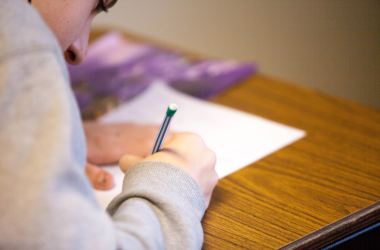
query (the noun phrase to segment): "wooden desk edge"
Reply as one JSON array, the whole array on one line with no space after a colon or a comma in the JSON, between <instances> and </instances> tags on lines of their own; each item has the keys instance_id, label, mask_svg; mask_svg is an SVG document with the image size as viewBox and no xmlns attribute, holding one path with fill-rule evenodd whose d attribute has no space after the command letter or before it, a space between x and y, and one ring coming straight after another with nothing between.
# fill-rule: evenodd
<instances>
[{"instance_id":1,"label":"wooden desk edge","mask_svg":"<svg viewBox=\"0 0 380 250\"><path fill-rule=\"evenodd\" d=\"M349 235L362 228L364 228L380 220L380 201L366 208L360 210L323 228L309 234L281 248L282 250L299 249L318 249L326 246L332 243L341 238Z\"/></svg>"}]
</instances>

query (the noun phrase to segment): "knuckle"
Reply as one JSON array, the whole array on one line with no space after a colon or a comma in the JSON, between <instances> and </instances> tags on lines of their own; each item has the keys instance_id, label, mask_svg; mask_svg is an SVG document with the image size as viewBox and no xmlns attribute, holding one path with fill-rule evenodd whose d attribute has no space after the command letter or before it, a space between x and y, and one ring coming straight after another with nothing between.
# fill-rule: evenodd
<instances>
[{"instance_id":1,"label":"knuckle","mask_svg":"<svg viewBox=\"0 0 380 250\"><path fill-rule=\"evenodd\" d=\"M209 149L208 152L208 156L210 163L213 167L214 169L216 164L217 158L215 152Z\"/></svg>"},{"instance_id":2,"label":"knuckle","mask_svg":"<svg viewBox=\"0 0 380 250\"><path fill-rule=\"evenodd\" d=\"M124 166L125 165L125 161L127 160L125 155L123 155L119 160L118 165L120 166Z\"/></svg>"},{"instance_id":3,"label":"knuckle","mask_svg":"<svg viewBox=\"0 0 380 250\"><path fill-rule=\"evenodd\" d=\"M216 171L213 177L213 183L215 187L217 183L218 183L219 179L217 174Z\"/></svg>"},{"instance_id":4,"label":"knuckle","mask_svg":"<svg viewBox=\"0 0 380 250\"><path fill-rule=\"evenodd\" d=\"M194 143L198 143L202 142L203 144L203 141L201 137L197 134L192 132L183 132L182 135L184 139L185 137L185 139Z\"/></svg>"},{"instance_id":5,"label":"knuckle","mask_svg":"<svg viewBox=\"0 0 380 250\"><path fill-rule=\"evenodd\" d=\"M219 179L218 175L215 170L212 174L211 179L210 177L210 182L213 187L218 183Z\"/></svg>"},{"instance_id":6,"label":"knuckle","mask_svg":"<svg viewBox=\"0 0 380 250\"><path fill-rule=\"evenodd\" d=\"M128 167L130 165L132 160L134 160L131 155L127 154L126 154L122 156L119 161L119 166L124 167Z\"/></svg>"},{"instance_id":7,"label":"knuckle","mask_svg":"<svg viewBox=\"0 0 380 250\"><path fill-rule=\"evenodd\" d=\"M200 140L201 139L199 135L192 132L189 132L188 135L187 135L189 139L194 140Z\"/></svg>"}]
</instances>

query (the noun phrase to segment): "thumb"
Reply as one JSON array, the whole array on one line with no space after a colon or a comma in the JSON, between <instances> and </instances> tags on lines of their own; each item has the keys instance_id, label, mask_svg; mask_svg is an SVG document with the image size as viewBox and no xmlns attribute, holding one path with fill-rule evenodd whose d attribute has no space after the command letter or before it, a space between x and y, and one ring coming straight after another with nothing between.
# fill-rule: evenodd
<instances>
[{"instance_id":1,"label":"thumb","mask_svg":"<svg viewBox=\"0 0 380 250\"><path fill-rule=\"evenodd\" d=\"M127 154L125 155L123 155L121 159L119 161L119 165L121 169L124 173L131 168L136 165L143 160L143 158L135 155Z\"/></svg>"}]
</instances>

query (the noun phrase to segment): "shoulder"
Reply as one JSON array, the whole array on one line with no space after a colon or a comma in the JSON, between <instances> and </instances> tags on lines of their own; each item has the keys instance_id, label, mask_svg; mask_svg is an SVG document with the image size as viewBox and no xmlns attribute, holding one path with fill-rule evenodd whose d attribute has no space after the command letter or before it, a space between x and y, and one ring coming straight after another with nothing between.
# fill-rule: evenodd
<instances>
[{"instance_id":1,"label":"shoulder","mask_svg":"<svg viewBox=\"0 0 380 250\"><path fill-rule=\"evenodd\" d=\"M17 54L21 54L43 50L51 50L55 52L60 51L59 45L54 36L39 14L32 6L28 4L26 0L1 0L0 9L0 63L10 57L16 56Z\"/></svg>"}]
</instances>

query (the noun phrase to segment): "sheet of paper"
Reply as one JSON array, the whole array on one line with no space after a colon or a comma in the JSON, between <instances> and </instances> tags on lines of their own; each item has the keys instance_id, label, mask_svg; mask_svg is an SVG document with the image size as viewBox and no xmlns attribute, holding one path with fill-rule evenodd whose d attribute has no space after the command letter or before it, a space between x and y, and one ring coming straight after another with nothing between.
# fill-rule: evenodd
<instances>
[{"instance_id":1,"label":"sheet of paper","mask_svg":"<svg viewBox=\"0 0 380 250\"><path fill-rule=\"evenodd\" d=\"M171 103L176 103L178 106L178 110L171 122L170 129L174 131L190 131L199 134L204 140L208 147L215 151L217 158L216 170L220 179L260 159L285 146L301 138L305 135L304 131L286 126L266 119L219 105L197 99L181 93L163 84L152 84L151 87L129 102L120 106L104 116L99 120L106 123L121 122L132 122L144 124L161 124L165 114L167 106ZM105 192L103 191L95 192L100 203L105 207L111 200L116 195L120 192L123 178L121 171L116 167L110 167L109 170L113 173L116 178L116 186L113 190Z\"/></svg>"}]
</instances>

